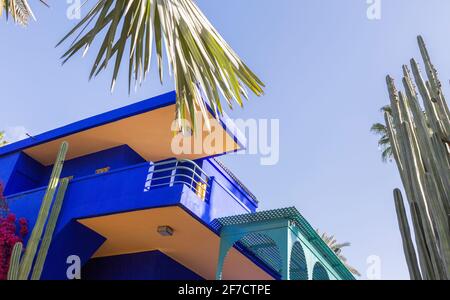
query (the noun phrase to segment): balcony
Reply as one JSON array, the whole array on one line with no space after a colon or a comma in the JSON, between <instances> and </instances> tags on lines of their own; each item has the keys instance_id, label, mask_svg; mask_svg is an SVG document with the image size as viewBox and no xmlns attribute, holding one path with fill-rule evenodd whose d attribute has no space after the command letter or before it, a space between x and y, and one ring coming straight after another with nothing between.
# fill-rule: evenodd
<instances>
[{"instance_id":1,"label":"balcony","mask_svg":"<svg viewBox=\"0 0 450 300\"><path fill-rule=\"evenodd\" d=\"M256 204L252 198L234 182L220 177L221 173L217 170L213 170L212 166L221 167L208 160L208 167L212 174L207 174L195 161L174 159L156 163L143 163L102 173L75 178L70 183L67 191L61 218L65 220L76 219L142 209L175 205L181 205L207 224L216 218L239 213L255 212ZM46 187L41 187L6 196L11 208L19 215L23 215L33 221ZM26 206L21 204L27 202Z\"/></svg>"},{"instance_id":2,"label":"balcony","mask_svg":"<svg viewBox=\"0 0 450 300\"><path fill-rule=\"evenodd\" d=\"M153 250L157 249L191 269L204 278L214 279L220 239L210 225L213 220L225 216L253 212L257 205L251 203L252 199L234 183L230 181L226 182L219 171L214 169L219 166L211 161L195 162L188 160L168 160L157 163L142 163L127 167L73 179L68 187L49 255L52 259L52 268L48 268L44 277L50 279L65 277L65 261L69 255L77 254L81 257L83 264L92 258L105 257ZM34 225L46 187L42 187L6 196L11 210L17 215L28 219L30 227ZM231 255L233 264L229 272L235 272L242 264L247 271L228 276L232 278L250 279L255 276L260 279L272 278L243 254L236 250ZM162 225L167 225L175 229L174 237L168 239L160 237L155 229ZM200 164L206 167L209 171L205 171Z\"/></svg>"}]
</instances>

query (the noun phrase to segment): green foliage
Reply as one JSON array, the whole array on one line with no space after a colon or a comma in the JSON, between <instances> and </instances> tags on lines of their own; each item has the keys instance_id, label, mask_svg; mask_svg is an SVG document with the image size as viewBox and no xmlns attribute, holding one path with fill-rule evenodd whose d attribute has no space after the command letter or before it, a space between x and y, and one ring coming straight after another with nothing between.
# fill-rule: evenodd
<instances>
[{"instance_id":1,"label":"green foliage","mask_svg":"<svg viewBox=\"0 0 450 300\"><path fill-rule=\"evenodd\" d=\"M0 0L0 18L5 10L6 19L11 15L14 21L19 24L24 25L28 24L30 18L35 19L34 15L29 5L27 0Z\"/></svg>"},{"instance_id":2,"label":"green foliage","mask_svg":"<svg viewBox=\"0 0 450 300\"><path fill-rule=\"evenodd\" d=\"M0 131L0 147L1 147L7 144L7 141L4 140L4 132Z\"/></svg>"},{"instance_id":3,"label":"green foliage","mask_svg":"<svg viewBox=\"0 0 450 300\"><path fill-rule=\"evenodd\" d=\"M190 120L195 129L196 111L201 112L207 125L209 125L209 114L202 98L206 97L217 117L222 112L221 95L225 98L228 105L232 107L234 102L243 107L243 98L247 98L246 87L259 96L263 94L264 84L245 64L219 34L192 0L131 0L127 1L107 0L99 0L78 24L66 35L58 45L71 36L75 36L75 40L63 57L64 63L81 50L84 55L97 38L106 32L90 74L90 79L106 69L115 55L115 58L111 87L113 91L124 55L128 61L128 81L130 90L133 78L136 86L141 85L150 69L153 46L156 50L156 56L161 83L163 78L163 47L170 69L173 73L177 95L176 115L178 127L183 130L184 120ZM129 53L125 54L127 44L129 44Z\"/></svg>"},{"instance_id":4,"label":"green foliage","mask_svg":"<svg viewBox=\"0 0 450 300\"><path fill-rule=\"evenodd\" d=\"M383 162L387 162L392 159L393 154L390 142L388 133L385 124L379 123L374 123L371 128L371 132L379 136L380 136L380 138L378 142L379 147L382 152L382 160ZM383 113L390 112L391 110L390 106L384 106L379 110Z\"/></svg>"},{"instance_id":5,"label":"green foliage","mask_svg":"<svg viewBox=\"0 0 450 300\"><path fill-rule=\"evenodd\" d=\"M343 243L338 243L334 236L332 235L328 235L328 234L324 232L325 233L320 234L319 229L315 231L320 235L322 239L327 245L338 257L343 263L351 273L357 276L361 276L361 274L353 267L348 264L347 259L343 254L342 252L343 248L351 246L351 243L347 242Z\"/></svg>"},{"instance_id":6,"label":"green foliage","mask_svg":"<svg viewBox=\"0 0 450 300\"><path fill-rule=\"evenodd\" d=\"M197 6L193 0L98 0L82 20L62 39L58 45L72 36L76 38L62 57L65 62L81 50L84 56L92 44L106 32L90 73L90 78L97 75L108 66L115 56L111 86L113 92L123 59L128 60L128 84L130 92L133 79L136 87L142 84L150 70L153 49L155 49L160 80L163 81L163 48L168 62L169 73L173 74L177 96L176 119L179 130L187 130L190 122L195 130L198 112L200 112L207 127L210 128L209 113L204 100L212 107L215 117L218 118L223 112L221 99L225 99L231 109L234 102L243 107L243 98L248 99L246 87L259 97L263 94L264 84L240 58L220 35ZM0 17L4 10L7 18L10 14L14 21L26 26L30 18L35 19L27 0L0 0ZM129 53L125 52L128 45ZM39 0L46 5L45 1Z\"/></svg>"},{"instance_id":7,"label":"green foliage","mask_svg":"<svg viewBox=\"0 0 450 300\"><path fill-rule=\"evenodd\" d=\"M36 19L30 6L28 3L28 0L0 0L0 18L4 11L7 19L11 16L14 21L19 24L24 26L28 25L29 19L31 18L35 20ZM48 4L43 0L39 0L40 2L48 7Z\"/></svg>"}]
</instances>

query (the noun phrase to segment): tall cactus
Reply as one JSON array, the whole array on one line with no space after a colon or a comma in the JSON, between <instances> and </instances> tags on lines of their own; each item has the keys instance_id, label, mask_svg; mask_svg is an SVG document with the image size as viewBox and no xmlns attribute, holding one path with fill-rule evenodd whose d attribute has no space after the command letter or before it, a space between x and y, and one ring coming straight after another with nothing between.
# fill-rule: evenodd
<instances>
[{"instance_id":1,"label":"tall cactus","mask_svg":"<svg viewBox=\"0 0 450 300\"><path fill-rule=\"evenodd\" d=\"M415 250L413 244L411 236L410 228L408 222L402 195L400 190L396 189L394 192L394 196L399 225L400 230L402 234L404 251L411 279L416 280L422 280Z\"/></svg>"},{"instance_id":2,"label":"tall cactus","mask_svg":"<svg viewBox=\"0 0 450 300\"><path fill-rule=\"evenodd\" d=\"M44 236L41 243L36 261L34 265L31 280L38 280L40 279L51 242L52 238L62 206L66 190L69 183L69 178L65 178L61 180L61 181L54 203L51 210L49 219L47 224L45 230Z\"/></svg>"},{"instance_id":3,"label":"tall cactus","mask_svg":"<svg viewBox=\"0 0 450 300\"><path fill-rule=\"evenodd\" d=\"M419 36L418 41L427 76L427 81L422 77L418 64L413 58L411 62L412 75L408 66L403 66L403 82L404 92L398 91L391 76L386 77L390 99L391 113L385 112L386 125L393 153L407 197L411 210L421 274L422 279L450 279L450 228L449 224L450 204L450 115L437 73L431 61L423 39ZM416 255L411 252L413 248L409 242L410 236L400 191L395 190L395 200L399 222L402 233L408 264L412 279L418 279ZM419 98L421 98L424 110L421 106Z\"/></svg>"},{"instance_id":4,"label":"tall cactus","mask_svg":"<svg viewBox=\"0 0 450 300\"><path fill-rule=\"evenodd\" d=\"M62 142L57 158L55 162L48 186L39 211L38 217L35 224L27 244L25 252L21 262L18 279L23 280L28 280L32 266L42 235L44 227L47 222L48 217L51 205L58 186L60 176L64 162L68 149L68 142Z\"/></svg>"},{"instance_id":5,"label":"tall cactus","mask_svg":"<svg viewBox=\"0 0 450 300\"><path fill-rule=\"evenodd\" d=\"M20 264L20 260L23 249L23 245L20 241L14 245L14 246L12 250L10 261L9 268L7 276L7 280L16 280L18 279Z\"/></svg>"}]
</instances>

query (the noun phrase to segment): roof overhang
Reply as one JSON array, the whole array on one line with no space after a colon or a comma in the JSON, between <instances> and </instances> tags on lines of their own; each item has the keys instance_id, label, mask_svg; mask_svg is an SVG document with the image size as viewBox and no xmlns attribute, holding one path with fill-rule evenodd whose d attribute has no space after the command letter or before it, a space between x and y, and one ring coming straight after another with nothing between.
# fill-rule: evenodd
<instances>
[{"instance_id":1,"label":"roof overhang","mask_svg":"<svg viewBox=\"0 0 450 300\"><path fill-rule=\"evenodd\" d=\"M67 141L70 145L67 159L72 159L122 145L127 145L148 161L158 161L171 158L196 159L237 151L243 148L244 138L225 115L218 121L210 115L211 127L216 131L210 132L199 126L199 134L179 136L175 144L179 146L177 151L173 150L172 144L174 137L173 123L175 115L176 94L172 92L89 118L6 146L0 149L0 156L21 150L44 165L52 165L62 141ZM212 141L211 134L220 142ZM179 151L184 148L192 151Z\"/></svg>"},{"instance_id":2,"label":"roof overhang","mask_svg":"<svg viewBox=\"0 0 450 300\"><path fill-rule=\"evenodd\" d=\"M105 242L94 255L94 257L103 257L157 250L162 252L204 278L211 280L215 278L219 252L220 238L217 234L182 208L178 206L171 206L96 217L78 220L82 224L106 238ZM233 247L228 254L225 263L222 279L247 280L274 280L271 276L253 261ZM157 231L158 226L169 226L174 229L173 236L162 236Z\"/></svg>"}]
</instances>

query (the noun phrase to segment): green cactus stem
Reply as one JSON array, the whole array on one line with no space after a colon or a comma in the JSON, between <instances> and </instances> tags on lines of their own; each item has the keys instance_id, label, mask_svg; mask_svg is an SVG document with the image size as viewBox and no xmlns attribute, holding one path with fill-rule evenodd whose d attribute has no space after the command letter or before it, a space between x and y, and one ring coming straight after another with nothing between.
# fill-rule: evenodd
<instances>
[{"instance_id":1,"label":"green cactus stem","mask_svg":"<svg viewBox=\"0 0 450 300\"><path fill-rule=\"evenodd\" d=\"M62 206L64 198L69 182L69 178L62 179L58 189L54 203L51 210L49 219L45 229L44 235L42 240L33 270L31 278L33 280L39 280L41 277L45 262L52 239L53 234L57 223Z\"/></svg>"},{"instance_id":2,"label":"green cactus stem","mask_svg":"<svg viewBox=\"0 0 450 300\"><path fill-rule=\"evenodd\" d=\"M401 233L407 264L411 279L416 280L421 280L422 278L418 264L416 254L412 240L411 235L410 229L405 209L404 204L403 198L400 189L395 189L394 194L395 204L397 213L399 226Z\"/></svg>"},{"instance_id":3,"label":"green cactus stem","mask_svg":"<svg viewBox=\"0 0 450 300\"><path fill-rule=\"evenodd\" d=\"M19 271L20 265L20 260L23 249L23 243L19 242L14 245L14 246L12 250L10 261L9 268L7 276L7 280L18 280Z\"/></svg>"},{"instance_id":4,"label":"green cactus stem","mask_svg":"<svg viewBox=\"0 0 450 300\"><path fill-rule=\"evenodd\" d=\"M19 280L28 280L32 266L43 231L45 225L47 221L51 205L58 186L60 176L68 149L68 142L62 142L57 158L55 162L48 186L39 211L38 217L35 224L28 242L26 248L20 267L19 276Z\"/></svg>"}]
</instances>

